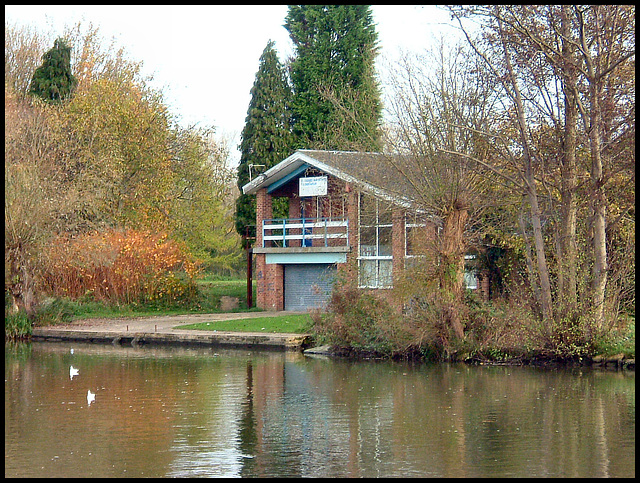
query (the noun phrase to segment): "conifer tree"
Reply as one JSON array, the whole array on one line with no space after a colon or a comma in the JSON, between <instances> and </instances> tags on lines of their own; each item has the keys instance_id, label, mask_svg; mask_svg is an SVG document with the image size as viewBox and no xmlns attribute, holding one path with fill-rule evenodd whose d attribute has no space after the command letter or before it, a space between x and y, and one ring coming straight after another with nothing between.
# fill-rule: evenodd
<instances>
[{"instance_id":1,"label":"conifer tree","mask_svg":"<svg viewBox=\"0 0 640 483\"><path fill-rule=\"evenodd\" d=\"M260 58L259 68L251 92L252 97L248 109L240 145L241 157L238 169L238 187L242 188L255 175L275 165L291 154L292 137L290 127L290 112L289 108L291 93L284 66L279 62L273 41L269 41ZM255 195L245 195L241 193L236 203L235 223L237 232L243 236L247 233L245 227L249 227L249 236L255 236ZM251 169L249 165L259 165Z\"/></svg>"},{"instance_id":2,"label":"conifer tree","mask_svg":"<svg viewBox=\"0 0 640 483\"><path fill-rule=\"evenodd\" d=\"M54 46L42 56L43 63L34 72L31 83L29 92L39 97L48 102L57 103L69 97L77 84L77 80L72 74L70 58L71 56L71 49L63 39L59 38L54 42Z\"/></svg>"},{"instance_id":3,"label":"conifer tree","mask_svg":"<svg viewBox=\"0 0 640 483\"><path fill-rule=\"evenodd\" d=\"M290 5L285 24L297 53L291 63L290 74L294 96L292 104L294 128L297 148L380 150L379 126L381 117L380 91L375 78L375 57L377 53L377 36L370 7L366 5Z\"/></svg>"}]
</instances>

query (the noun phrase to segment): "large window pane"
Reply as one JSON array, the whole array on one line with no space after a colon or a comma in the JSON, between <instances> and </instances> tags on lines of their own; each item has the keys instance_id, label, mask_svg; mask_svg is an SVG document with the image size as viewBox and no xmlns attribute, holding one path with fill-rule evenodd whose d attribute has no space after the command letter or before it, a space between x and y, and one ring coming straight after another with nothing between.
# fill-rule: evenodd
<instances>
[{"instance_id":1,"label":"large window pane","mask_svg":"<svg viewBox=\"0 0 640 483\"><path fill-rule=\"evenodd\" d=\"M376 200L372 197L365 194L360 194L360 226L374 226L376 223Z\"/></svg>"},{"instance_id":2,"label":"large window pane","mask_svg":"<svg viewBox=\"0 0 640 483\"><path fill-rule=\"evenodd\" d=\"M378 256L392 256L392 227L378 227Z\"/></svg>"},{"instance_id":3,"label":"large window pane","mask_svg":"<svg viewBox=\"0 0 640 483\"><path fill-rule=\"evenodd\" d=\"M377 257L392 257L392 214L391 207L379 202L374 198L362 193L360 197L359 256L359 283L361 287L379 288L392 286L391 268L392 264L391 260L381 260Z\"/></svg>"},{"instance_id":4,"label":"large window pane","mask_svg":"<svg viewBox=\"0 0 640 483\"><path fill-rule=\"evenodd\" d=\"M376 227L361 227L360 232L360 256L367 257L372 256L376 256Z\"/></svg>"},{"instance_id":5,"label":"large window pane","mask_svg":"<svg viewBox=\"0 0 640 483\"><path fill-rule=\"evenodd\" d=\"M378 202L378 218L377 223L380 225L392 225L392 209L391 205L383 202Z\"/></svg>"},{"instance_id":6,"label":"large window pane","mask_svg":"<svg viewBox=\"0 0 640 483\"><path fill-rule=\"evenodd\" d=\"M359 275L359 285L363 287L376 287L376 260L360 260Z\"/></svg>"},{"instance_id":7,"label":"large window pane","mask_svg":"<svg viewBox=\"0 0 640 483\"><path fill-rule=\"evenodd\" d=\"M392 260L379 260L379 274L378 287L392 287Z\"/></svg>"}]
</instances>

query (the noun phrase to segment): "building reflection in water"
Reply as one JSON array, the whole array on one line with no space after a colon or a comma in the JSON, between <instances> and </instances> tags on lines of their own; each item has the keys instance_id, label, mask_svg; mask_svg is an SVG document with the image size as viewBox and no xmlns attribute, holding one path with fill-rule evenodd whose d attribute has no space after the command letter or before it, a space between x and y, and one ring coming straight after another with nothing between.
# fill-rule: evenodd
<instances>
[{"instance_id":1,"label":"building reflection in water","mask_svg":"<svg viewBox=\"0 0 640 483\"><path fill-rule=\"evenodd\" d=\"M306 357L300 354L262 351L231 351L77 346L71 355L68 344L33 344L28 351L5 350L5 475L26 477L203 476L237 476L386 477L633 476L635 472L635 374L584 370L545 370L517 367L475 367L451 365L413 365L389 362L353 361ZM96 394L96 400L87 408L87 389ZM79 369L78 375L69 379L69 366Z\"/></svg>"}]
</instances>

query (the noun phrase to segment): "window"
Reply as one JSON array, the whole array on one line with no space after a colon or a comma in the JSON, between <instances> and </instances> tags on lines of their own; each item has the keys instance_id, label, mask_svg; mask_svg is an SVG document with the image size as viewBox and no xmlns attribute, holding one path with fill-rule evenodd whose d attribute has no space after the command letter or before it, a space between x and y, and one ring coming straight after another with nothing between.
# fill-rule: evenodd
<instances>
[{"instance_id":1,"label":"window","mask_svg":"<svg viewBox=\"0 0 640 483\"><path fill-rule=\"evenodd\" d=\"M465 265L464 278L465 288L471 290L477 290L479 285L478 280L476 268L476 255L471 254L467 254L464 258L465 258Z\"/></svg>"},{"instance_id":2,"label":"window","mask_svg":"<svg viewBox=\"0 0 640 483\"><path fill-rule=\"evenodd\" d=\"M392 284L392 215L391 208L372 196L360 193L359 202L359 242L358 253L359 275L359 287L364 288L390 288Z\"/></svg>"}]
</instances>

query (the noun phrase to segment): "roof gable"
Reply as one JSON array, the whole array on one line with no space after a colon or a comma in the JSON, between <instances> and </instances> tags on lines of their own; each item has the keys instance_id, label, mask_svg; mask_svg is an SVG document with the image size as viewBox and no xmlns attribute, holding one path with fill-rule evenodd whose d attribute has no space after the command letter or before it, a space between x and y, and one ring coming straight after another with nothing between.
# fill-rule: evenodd
<instances>
[{"instance_id":1,"label":"roof gable","mask_svg":"<svg viewBox=\"0 0 640 483\"><path fill-rule=\"evenodd\" d=\"M336 151L308 150L298 150L289 157L258 176L253 180L242 187L243 194L255 194L261 188L269 188L289 180L306 165L354 185L358 188L380 197L401 205L408 206L412 204L411 188L399 171L392 168L392 160L397 163L400 157L387 155L379 153Z\"/></svg>"}]
</instances>

